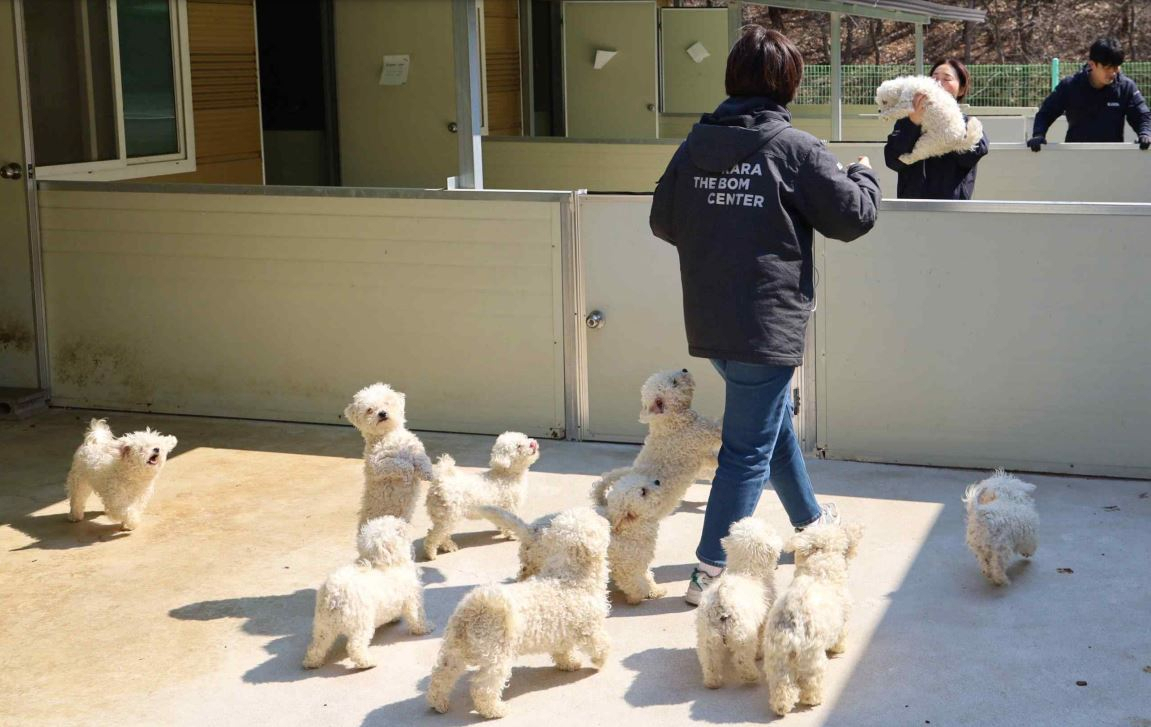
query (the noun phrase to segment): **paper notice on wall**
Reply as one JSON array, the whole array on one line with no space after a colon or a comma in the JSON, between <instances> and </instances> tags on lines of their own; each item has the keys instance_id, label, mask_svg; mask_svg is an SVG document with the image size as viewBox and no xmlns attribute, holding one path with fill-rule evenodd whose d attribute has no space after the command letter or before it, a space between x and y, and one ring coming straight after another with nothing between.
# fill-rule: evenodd
<instances>
[{"instance_id":1,"label":"paper notice on wall","mask_svg":"<svg viewBox=\"0 0 1151 727\"><path fill-rule=\"evenodd\" d=\"M383 66L379 81L379 85L386 86L396 86L406 84L410 62L410 55L385 55L383 58Z\"/></svg>"},{"instance_id":2,"label":"paper notice on wall","mask_svg":"<svg viewBox=\"0 0 1151 727\"><path fill-rule=\"evenodd\" d=\"M617 55L617 51L597 49L593 65L595 70L600 70Z\"/></svg>"},{"instance_id":3,"label":"paper notice on wall","mask_svg":"<svg viewBox=\"0 0 1151 727\"><path fill-rule=\"evenodd\" d=\"M694 62L698 64L710 56L709 52L700 42L696 42L686 49L687 54L691 57Z\"/></svg>"}]
</instances>

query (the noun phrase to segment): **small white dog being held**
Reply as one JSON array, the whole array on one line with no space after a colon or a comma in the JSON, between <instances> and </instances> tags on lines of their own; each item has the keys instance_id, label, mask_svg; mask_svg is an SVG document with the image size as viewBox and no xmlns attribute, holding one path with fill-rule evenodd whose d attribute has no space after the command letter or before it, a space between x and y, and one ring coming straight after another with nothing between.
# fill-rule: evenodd
<instances>
[{"instance_id":1,"label":"small white dog being held","mask_svg":"<svg viewBox=\"0 0 1151 727\"><path fill-rule=\"evenodd\" d=\"M852 601L848 586L848 562L855 557L863 529L859 525L845 526L828 524L809 528L793 536L784 549L795 554L795 574L789 587L772 606L767 619L764 662L770 708L780 716L790 713L797 703L816 705L822 702L824 677L828 653L839 654L845 650Z\"/></svg>"},{"instance_id":2,"label":"small white dog being held","mask_svg":"<svg viewBox=\"0 0 1151 727\"><path fill-rule=\"evenodd\" d=\"M365 444L363 456L364 488L359 519L361 525L376 517L393 516L411 522L420 494L421 482L432 478L431 463L419 438L405 427L405 395L382 383L377 383L359 390L343 414L362 434Z\"/></svg>"},{"instance_id":3,"label":"small white dog being held","mask_svg":"<svg viewBox=\"0 0 1151 727\"><path fill-rule=\"evenodd\" d=\"M459 547L450 537L460 521L482 517L475 511L479 506L493 505L518 515L526 490L529 467L539 459L539 447L536 441L519 432L505 432L498 437L491 451L489 470L474 474L461 471L451 456L443 454L432 468L433 474L426 501L428 513L432 526L424 540L425 555L430 560L435 560L438 551L453 552ZM501 529L505 537L514 538L514 531Z\"/></svg>"},{"instance_id":4,"label":"small white dog being held","mask_svg":"<svg viewBox=\"0 0 1151 727\"><path fill-rule=\"evenodd\" d=\"M914 110L914 99L921 94L924 98L923 106L922 133L911 152L900 156L898 160L909 165L925 159L953 152L972 151L983 137L983 128L979 119L972 117L965 122L957 100L929 76L904 76L883 82L877 89L876 98L880 119L893 120L909 116Z\"/></svg>"},{"instance_id":5,"label":"small white dog being held","mask_svg":"<svg viewBox=\"0 0 1151 727\"><path fill-rule=\"evenodd\" d=\"M1038 542L1037 535L1039 520L1032 494L1036 486L998 469L989 478L968 486L963 497L967 513L966 543L978 560L983 575L997 586L1010 585L1006 569L1016 553L1029 559L1037 549Z\"/></svg>"},{"instance_id":6,"label":"small white dog being held","mask_svg":"<svg viewBox=\"0 0 1151 727\"><path fill-rule=\"evenodd\" d=\"M341 635L346 637L348 655L357 668L372 668L376 663L369 655L369 647L377 627L404 618L412 635L423 635L433 630L425 615L423 590L418 569L411 556L411 542L406 533L407 523L397 517L385 516L364 523L358 531L357 544L360 557L354 564L342 567L331 574L317 591L312 638L303 661L304 668L317 668L323 664L334 643Z\"/></svg>"},{"instance_id":7,"label":"small white dog being held","mask_svg":"<svg viewBox=\"0 0 1151 727\"><path fill-rule=\"evenodd\" d=\"M431 707L442 714L448 710L452 688L469 666L478 666L469 688L477 712L485 718L498 718L508 714L502 695L518 655L549 654L558 670L573 671L581 667L577 652L586 652L596 670L604 665L611 645L605 627L609 606L607 599L607 573L608 523L590 507L579 507L559 513L540 534L539 548L548 554L540 571L522 582L478 587L467 594L450 617L426 695Z\"/></svg>"},{"instance_id":8,"label":"small white dog being held","mask_svg":"<svg viewBox=\"0 0 1151 727\"><path fill-rule=\"evenodd\" d=\"M149 428L115 437L104 419L91 419L84 440L75 453L67 479L67 487L70 504L69 521L76 522L83 520L88 497L93 491L100 498L109 517L120 522L123 530L132 530L138 527L168 456L178 443L176 437L155 432Z\"/></svg>"},{"instance_id":9,"label":"small white dog being held","mask_svg":"<svg viewBox=\"0 0 1151 727\"><path fill-rule=\"evenodd\" d=\"M774 575L782 545L781 537L762 520L749 516L736 522L721 542L727 557L727 568L703 594L696 614L697 654L702 668L704 684L709 688L717 688L723 685L725 655L730 653L739 678L746 683L758 682L760 674L756 661L762 652L768 612L776 597Z\"/></svg>"}]
</instances>

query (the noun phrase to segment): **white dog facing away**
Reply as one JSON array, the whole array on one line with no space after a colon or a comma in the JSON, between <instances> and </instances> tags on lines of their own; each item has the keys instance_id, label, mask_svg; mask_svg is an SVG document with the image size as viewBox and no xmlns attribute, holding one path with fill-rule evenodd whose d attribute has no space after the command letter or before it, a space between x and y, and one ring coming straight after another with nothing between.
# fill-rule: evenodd
<instances>
[{"instance_id":1,"label":"white dog facing away","mask_svg":"<svg viewBox=\"0 0 1151 727\"><path fill-rule=\"evenodd\" d=\"M448 622L427 695L428 704L439 713L447 712L453 686L470 665L479 667L469 689L477 712L488 719L505 716L508 708L501 696L518 655L549 654L559 670L572 671L581 667L577 651L587 653L596 669L603 666L610 648L605 623L609 608L607 598L607 552L609 536L608 523L591 508L581 507L559 513L540 534L539 546L549 554L540 572L521 582L478 587L465 596Z\"/></svg>"},{"instance_id":2,"label":"white dog facing away","mask_svg":"<svg viewBox=\"0 0 1151 727\"><path fill-rule=\"evenodd\" d=\"M542 568L549 554L543 547L539 547L541 543L541 535L559 513L551 513L543 516L530 523L525 521L513 513L499 507L491 506L481 506L475 509L475 515L489 520L503 532L510 532L519 543L519 558L520 566L516 580L523 580L538 573Z\"/></svg>"},{"instance_id":3,"label":"white dog facing away","mask_svg":"<svg viewBox=\"0 0 1151 727\"><path fill-rule=\"evenodd\" d=\"M411 556L411 542L406 534L407 522L392 516L383 516L364 523L358 531L357 544L360 557L354 564L342 567L331 574L317 591L312 638L303 661L304 668L317 668L323 664L334 643L341 635L346 637L348 655L358 669L374 667L376 662L368 655L370 643L378 626L403 618L414 636L429 633L432 628L425 615L423 590L418 569Z\"/></svg>"},{"instance_id":4,"label":"white dog facing away","mask_svg":"<svg viewBox=\"0 0 1151 727\"><path fill-rule=\"evenodd\" d=\"M464 473L458 469L453 458L446 454L442 455L432 469L433 474L427 497L427 512L433 524L424 540L425 555L430 560L435 560L438 551L453 552L458 547L450 537L461 520L479 518L475 511L478 506L493 505L517 514L526 491L528 469L539 457L539 447L536 441L519 432L505 432L498 437L491 451L490 469L477 474ZM510 538L515 536L511 530L502 530L503 534Z\"/></svg>"},{"instance_id":5,"label":"white dog facing away","mask_svg":"<svg viewBox=\"0 0 1151 727\"><path fill-rule=\"evenodd\" d=\"M697 650L705 686L715 689L723 685L725 654L730 653L739 678L748 683L758 682L760 674L756 661L762 652L768 612L776 598L774 575L782 545L781 537L762 520L747 516L733 524L729 533L721 542L727 557L727 567L715 582L704 592L696 614Z\"/></svg>"},{"instance_id":6,"label":"white dog facing away","mask_svg":"<svg viewBox=\"0 0 1151 727\"><path fill-rule=\"evenodd\" d=\"M909 116L914 110L914 98L921 93L925 98L923 110L922 133L911 152L898 157L905 164L913 164L924 159L940 156L952 152L964 152L973 150L983 137L983 128L979 119L972 117L965 122L957 101L932 78L925 76L904 76L885 81L877 88L876 101L881 119L893 120Z\"/></svg>"},{"instance_id":7,"label":"white dog facing away","mask_svg":"<svg viewBox=\"0 0 1151 727\"><path fill-rule=\"evenodd\" d=\"M360 525L376 517L393 516L411 522L421 490L421 480L429 480L432 476L431 463L419 438L405 428L405 395L382 383L376 383L357 392L344 411L344 417L361 431L364 441L364 489L359 520Z\"/></svg>"},{"instance_id":8,"label":"white dog facing away","mask_svg":"<svg viewBox=\"0 0 1151 727\"><path fill-rule=\"evenodd\" d=\"M1036 486L998 469L987 479L968 486L963 497L967 516L966 539L967 545L978 560L983 575L997 586L1010 585L1006 569L1016 553L1029 559L1037 549L1038 542L1037 535L1039 520L1032 494Z\"/></svg>"},{"instance_id":9,"label":"white dog facing away","mask_svg":"<svg viewBox=\"0 0 1151 727\"><path fill-rule=\"evenodd\" d=\"M607 493L619 479L633 471L640 471L661 480L663 486L680 492L680 497L701 474L714 471L721 442L719 423L691 409L695 382L687 369L656 372L646 380L641 389L641 408L639 420L650 427L642 447L631 466L618 468L606 473L593 485L591 496L595 504L605 506Z\"/></svg>"},{"instance_id":10,"label":"white dog facing away","mask_svg":"<svg viewBox=\"0 0 1151 727\"><path fill-rule=\"evenodd\" d=\"M858 526L823 525L806 529L792 538L785 547L785 552L795 552L795 573L792 583L771 608L767 619L764 664L769 690L769 706L777 715L786 715L799 703L813 705L821 703L827 655L842 653L845 648L852 601L847 585L848 563L856 554L863 530Z\"/></svg>"},{"instance_id":11,"label":"white dog facing away","mask_svg":"<svg viewBox=\"0 0 1151 727\"><path fill-rule=\"evenodd\" d=\"M83 520L88 497L93 491L102 500L107 516L121 523L122 530L130 531L138 527L168 456L178 443L176 437L153 431L149 428L115 437L104 419L91 419L84 440L75 453L66 483L70 504L69 521L76 522Z\"/></svg>"},{"instance_id":12,"label":"white dog facing away","mask_svg":"<svg viewBox=\"0 0 1151 727\"><path fill-rule=\"evenodd\" d=\"M649 598L660 598L666 594L666 588L657 585L649 567L654 557L660 522L675 509L681 494L664 487L660 480L638 471L634 471L619 479L607 494L606 514L611 525L611 542L608 553L611 581L624 595L627 603L635 605Z\"/></svg>"}]
</instances>

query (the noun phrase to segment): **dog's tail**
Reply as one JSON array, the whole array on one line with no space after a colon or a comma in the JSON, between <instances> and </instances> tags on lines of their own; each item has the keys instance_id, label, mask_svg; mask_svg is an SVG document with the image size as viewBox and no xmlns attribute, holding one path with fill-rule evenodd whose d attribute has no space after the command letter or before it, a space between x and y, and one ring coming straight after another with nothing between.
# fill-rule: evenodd
<instances>
[{"instance_id":1,"label":"dog's tail","mask_svg":"<svg viewBox=\"0 0 1151 727\"><path fill-rule=\"evenodd\" d=\"M488 585L475 588L465 596L451 617L445 629L442 649L450 649L462 655L469 664L486 663L501 657L501 652L512 652L515 648L514 639L520 629L512 598L505 586Z\"/></svg>"},{"instance_id":2,"label":"dog's tail","mask_svg":"<svg viewBox=\"0 0 1151 727\"><path fill-rule=\"evenodd\" d=\"M90 420L88 428L85 433L84 443L87 445L107 442L116 439L104 418L98 419L94 418Z\"/></svg>"},{"instance_id":3,"label":"dog's tail","mask_svg":"<svg viewBox=\"0 0 1151 727\"><path fill-rule=\"evenodd\" d=\"M593 504L601 506L606 506L607 502L607 493L611 485L608 480L602 478L593 483L590 493L591 500Z\"/></svg>"},{"instance_id":4,"label":"dog's tail","mask_svg":"<svg viewBox=\"0 0 1151 727\"><path fill-rule=\"evenodd\" d=\"M452 478L455 474L456 462L450 455L445 453L440 456L431 468L432 475L431 480L437 482Z\"/></svg>"},{"instance_id":5,"label":"dog's tail","mask_svg":"<svg viewBox=\"0 0 1151 727\"><path fill-rule=\"evenodd\" d=\"M535 538L535 532L531 525L513 513L502 508L494 506L480 506L473 509L469 515L470 518L477 519L481 518L486 519L502 530L510 532L521 542L528 542Z\"/></svg>"}]
</instances>

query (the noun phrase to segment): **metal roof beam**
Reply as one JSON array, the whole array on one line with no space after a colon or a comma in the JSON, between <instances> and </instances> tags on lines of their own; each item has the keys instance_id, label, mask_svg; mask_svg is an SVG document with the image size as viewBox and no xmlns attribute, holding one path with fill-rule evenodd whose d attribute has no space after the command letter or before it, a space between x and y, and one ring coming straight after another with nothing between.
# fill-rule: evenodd
<instances>
[{"instance_id":1,"label":"metal roof beam","mask_svg":"<svg viewBox=\"0 0 1151 727\"><path fill-rule=\"evenodd\" d=\"M894 10L831 0L743 0L745 4L753 4L788 9L821 12L834 12L861 17L925 25L930 24L932 16L900 10Z\"/></svg>"}]
</instances>

